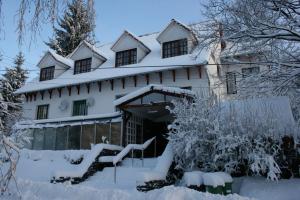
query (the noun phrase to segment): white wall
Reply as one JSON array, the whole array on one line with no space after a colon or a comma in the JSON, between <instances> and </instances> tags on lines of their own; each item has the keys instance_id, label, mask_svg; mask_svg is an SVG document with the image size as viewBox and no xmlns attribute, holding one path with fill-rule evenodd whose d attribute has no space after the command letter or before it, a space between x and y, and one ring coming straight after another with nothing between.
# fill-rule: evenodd
<instances>
[{"instance_id":1,"label":"white wall","mask_svg":"<svg viewBox=\"0 0 300 200\"><path fill-rule=\"evenodd\" d=\"M86 99L92 96L95 100L95 105L88 108L88 115L95 114L100 114L111 113L115 111L115 106L114 108L113 102L116 96L122 94L122 95L127 94L138 89L147 85L145 75L141 75L137 77L137 87L134 87L134 82L133 77L127 77L125 80L125 89L122 88L122 81L119 79L114 80L114 88L115 89L111 90L111 86L109 81L102 81L102 90L103 91L99 92L97 83L91 84L90 92L88 95L87 90L85 85L81 85L80 92L78 96L76 86L72 87L72 93L69 97L67 88L63 89L61 98L59 98L57 89L52 92L52 99L49 99L49 94L46 90L45 92L43 101L40 94L37 95L37 101L31 100L33 101L24 102L24 117L27 119L35 119L36 115L36 110L38 105L49 104L49 119L68 117L72 116L72 105L73 101L77 100ZM191 86L194 91L200 91L208 88L208 78L206 75L205 70L206 69L202 68L202 77L203 78L199 79L198 68L190 68L190 80L187 79L187 73L185 69L176 70L176 80L174 83L173 80L172 71L167 71L163 72L163 85L168 86L184 87ZM149 77L149 84L160 84L159 73L151 73ZM69 101L69 106L67 110L63 111L59 110L59 104L64 100Z\"/></svg>"}]
</instances>

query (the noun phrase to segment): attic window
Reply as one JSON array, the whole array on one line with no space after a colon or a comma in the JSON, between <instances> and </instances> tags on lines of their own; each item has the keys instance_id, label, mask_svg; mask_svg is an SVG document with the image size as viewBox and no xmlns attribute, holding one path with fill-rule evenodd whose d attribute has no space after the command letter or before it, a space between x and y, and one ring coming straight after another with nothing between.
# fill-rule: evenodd
<instances>
[{"instance_id":1,"label":"attic window","mask_svg":"<svg viewBox=\"0 0 300 200\"><path fill-rule=\"evenodd\" d=\"M134 49L126 50L124 51L116 52L116 56L115 65L116 67L124 65L134 64L137 63L137 50L136 48Z\"/></svg>"},{"instance_id":2,"label":"attic window","mask_svg":"<svg viewBox=\"0 0 300 200\"><path fill-rule=\"evenodd\" d=\"M40 81L43 81L50 80L54 78L54 73L55 67L53 66L50 67L42 68L40 72Z\"/></svg>"},{"instance_id":3,"label":"attic window","mask_svg":"<svg viewBox=\"0 0 300 200\"><path fill-rule=\"evenodd\" d=\"M163 47L162 45L163 51L163 55L162 53L163 58L173 57L187 54L188 52L187 39L179 39L181 40L177 40L163 43Z\"/></svg>"},{"instance_id":4,"label":"attic window","mask_svg":"<svg viewBox=\"0 0 300 200\"><path fill-rule=\"evenodd\" d=\"M86 58L88 59L84 59L75 61L74 75L75 74L83 73L87 72L90 72L91 70L91 68L92 58Z\"/></svg>"}]
</instances>

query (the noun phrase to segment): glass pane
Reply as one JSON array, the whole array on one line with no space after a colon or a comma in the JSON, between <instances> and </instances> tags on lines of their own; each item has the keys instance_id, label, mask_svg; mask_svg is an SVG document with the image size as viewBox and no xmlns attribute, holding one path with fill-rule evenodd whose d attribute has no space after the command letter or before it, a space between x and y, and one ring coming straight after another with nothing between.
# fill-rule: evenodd
<instances>
[{"instance_id":1,"label":"glass pane","mask_svg":"<svg viewBox=\"0 0 300 200\"><path fill-rule=\"evenodd\" d=\"M88 125L83 125L82 137L81 140L82 138L81 145L82 145L81 148L84 149L90 149L91 147L91 143L94 143L94 136L95 130L95 126L94 124L90 124Z\"/></svg>"},{"instance_id":2,"label":"glass pane","mask_svg":"<svg viewBox=\"0 0 300 200\"><path fill-rule=\"evenodd\" d=\"M112 123L111 126L111 144L120 145L121 145L121 140L120 142L121 138L120 139L121 135L121 123L119 122L115 123Z\"/></svg>"},{"instance_id":3,"label":"glass pane","mask_svg":"<svg viewBox=\"0 0 300 200\"><path fill-rule=\"evenodd\" d=\"M56 150L65 150L67 146L67 137L68 129L69 127L67 126L65 127L61 127L57 128L56 137Z\"/></svg>"},{"instance_id":4,"label":"glass pane","mask_svg":"<svg viewBox=\"0 0 300 200\"><path fill-rule=\"evenodd\" d=\"M34 132L33 148L33 149L38 150L43 150L44 144L44 129L35 129Z\"/></svg>"},{"instance_id":5,"label":"glass pane","mask_svg":"<svg viewBox=\"0 0 300 200\"><path fill-rule=\"evenodd\" d=\"M44 145L45 143L44 149L47 150L55 150L55 138L56 140L55 132L55 128L45 128L44 131L45 131L44 136L45 134L45 138Z\"/></svg>"},{"instance_id":6,"label":"glass pane","mask_svg":"<svg viewBox=\"0 0 300 200\"><path fill-rule=\"evenodd\" d=\"M110 125L109 123L107 124L97 124L96 127L96 144L101 143L106 143L106 141L109 141L109 135Z\"/></svg>"},{"instance_id":7,"label":"glass pane","mask_svg":"<svg viewBox=\"0 0 300 200\"><path fill-rule=\"evenodd\" d=\"M80 149L80 138L81 126L70 126L69 137L68 145L68 149Z\"/></svg>"},{"instance_id":8,"label":"glass pane","mask_svg":"<svg viewBox=\"0 0 300 200\"><path fill-rule=\"evenodd\" d=\"M34 129L29 129L25 130L22 130L25 132L21 133L25 135L26 138L27 136L29 140L28 142L23 140L19 142L23 142L23 148L30 149L32 149L33 145L33 138L34 140L33 136L34 138L33 132L34 134Z\"/></svg>"}]
</instances>

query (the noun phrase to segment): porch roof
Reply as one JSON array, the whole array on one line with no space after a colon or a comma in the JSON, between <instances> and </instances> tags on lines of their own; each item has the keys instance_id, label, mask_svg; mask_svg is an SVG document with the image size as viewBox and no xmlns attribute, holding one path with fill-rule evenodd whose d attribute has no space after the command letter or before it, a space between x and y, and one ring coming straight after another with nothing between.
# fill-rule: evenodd
<instances>
[{"instance_id":1,"label":"porch roof","mask_svg":"<svg viewBox=\"0 0 300 200\"><path fill-rule=\"evenodd\" d=\"M67 126L68 125L73 126L83 124L91 124L97 122L97 123L102 122L107 122L111 121L112 122L116 122L121 120L121 113L119 112L113 112L115 113L98 114L83 116L76 116L59 118L51 119L36 120L28 121L22 121L17 124L17 128L19 129L32 128L55 127Z\"/></svg>"},{"instance_id":2,"label":"porch roof","mask_svg":"<svg viewBox=\"0 0 300 200\"><path fill-rule=\"evenodd\" d=\"M139 89L124 96L118 99L113 102L115 106L119 106L135 100L136 99L145 95L152 92L164 93L164 94L172 96L181 96L192 97L196 94L192 91L187 89L183 89L176 87L165 86L163 85L151 84L147 86Z\"/></svg>"}]
</instances>

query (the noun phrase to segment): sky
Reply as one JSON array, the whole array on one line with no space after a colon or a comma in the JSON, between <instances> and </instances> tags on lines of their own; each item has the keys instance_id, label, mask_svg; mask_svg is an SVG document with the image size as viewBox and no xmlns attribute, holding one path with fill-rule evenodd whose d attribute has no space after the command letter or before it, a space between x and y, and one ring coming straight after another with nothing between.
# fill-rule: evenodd
<instances>
[{"instance_id":1,"label":"sky","mask_svg":"<svg viewBox=\"0 0 300 200\"><path fill-rule=\"evenodd\" d=\"M96 39L101 44L103 44L115 41L122 33L125 29L131 31L137 35L159 31L165 27L170 21L173 18L187 24L201 21L201 0L95 0L96 22L96 27L95 31ZM17 35L15 31L16 27L16 15L20 0L3 0L2 10L3 12L1 20L3 24L3 29L0 33L0 52L2 55L2 61L0 61L0 74L5 67L10 67L13 63L13 59L20 50L24 53L26 61L24 66L28 69L33 70L30 74L30 78L35 77L38 72L38 69L36 65L43 54L48 48L44 43L53 34L51 25L46 23L40 33L29 46L30 35L26 34L25 40L24 44L20 47L17 41Z\"/></svg>"}]
</instances>

